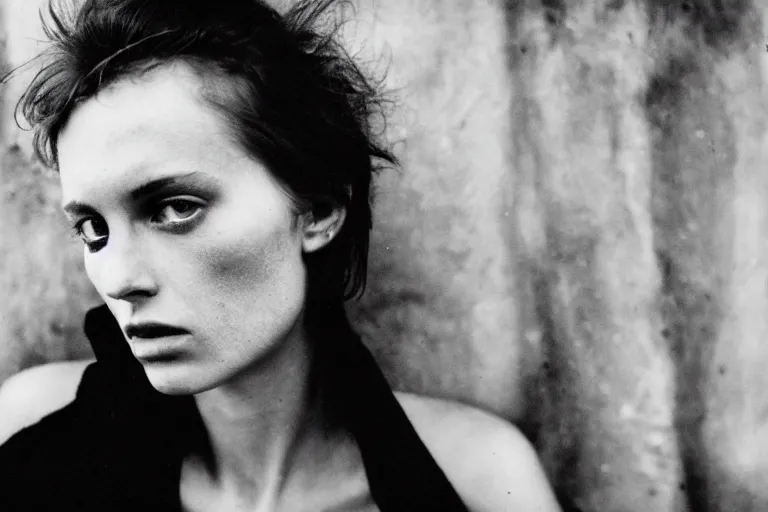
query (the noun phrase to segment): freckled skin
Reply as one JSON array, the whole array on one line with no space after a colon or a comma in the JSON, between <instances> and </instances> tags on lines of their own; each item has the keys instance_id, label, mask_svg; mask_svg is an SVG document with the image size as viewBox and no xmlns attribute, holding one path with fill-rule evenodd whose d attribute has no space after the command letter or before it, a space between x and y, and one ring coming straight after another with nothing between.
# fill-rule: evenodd
<instances>
[{"instance_id":1,"label":"freckled skin","mask_svg":"<svg viewBox=\"0 0 768 512\"><path fill-rule=\"evenodd\" d=\"M90 205L109 228L107 245L94 252L85 249L85 265L88 276L123 328L129 322L157 321L187 329L192 335L170 363L144 365L148 378L158 390L169 394L198 393L222 384L262 360L281 341L298 331L305 294L306 271L302 261L302 240L291 200L269 172L235 143L223 119L200 98L200 78L185 65L177 62L135 78L117 82L76 108L59 139L59 164L64 203L75 200ZM193 173L204 193L181 191L170 196L202 198L204 205L189 227L178 233L150 221L150 215L131 202L130 192L139 185L161 177Z\"/></svg>"}]
</instances>

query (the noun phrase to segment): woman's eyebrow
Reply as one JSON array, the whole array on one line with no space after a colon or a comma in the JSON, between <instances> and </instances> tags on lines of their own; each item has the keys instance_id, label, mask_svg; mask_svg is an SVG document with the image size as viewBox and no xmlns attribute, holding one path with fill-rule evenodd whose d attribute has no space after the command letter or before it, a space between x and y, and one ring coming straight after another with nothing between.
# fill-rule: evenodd
<instances>
[{"instance_id":1,"label":"woman's eyebrow","mask_svg":"<svg viewBox=\"0 0 768 512\"><path fill-rule=\"evenodd\" d=\"M184 174L171 176L167 176L151 180L136 187L129 194L131 201L136 201L142 198L160 191L168 187L172 186L185 179L194 175L201 174L197 171ZM62 206L65 213L75 216L80 215L91 214L95 212L95 209L89 205L78 201L71 201Z\"/></svg>"},{"instance_id":2,"label":"woman's eyebrow","mask_svg":"<svg viewBox=\"0 0 768 512\"><path fill-rule=\"evenodd\" d=\"M129 195L131 200L135 201L141 198L155 193L184 180L184 179L194 175L199 174L196 170L182 175L168 176L152 180L140 185L131 191Z\"/></svg>"},{"instance_id":3,"label":"woman's eyebrow","mask_svg":"<svg viewBox=\"0 0 768 512\"><path fill-rule=\"evenodd\" d=\"M72 216L80 216L94 213L95 211L92 207L84 203L76 201L71 201L66 204L62 206L65 213Z\"/></svg>"}]
</instances>

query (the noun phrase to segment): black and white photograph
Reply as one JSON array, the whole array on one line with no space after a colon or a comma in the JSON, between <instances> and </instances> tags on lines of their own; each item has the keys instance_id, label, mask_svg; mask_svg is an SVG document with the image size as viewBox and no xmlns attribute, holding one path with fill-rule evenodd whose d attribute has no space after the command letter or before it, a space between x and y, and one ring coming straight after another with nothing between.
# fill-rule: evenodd
<instances>
[{"instance_id":1,"label":"black and white photograph","mask_svg":"<svg viewBox=\"0 0 768 512\"><path fill-rule=\"evenodd\" d=\"M0 512L768 512L768 0L0 0Z\"/></svg>"}]
</instances>

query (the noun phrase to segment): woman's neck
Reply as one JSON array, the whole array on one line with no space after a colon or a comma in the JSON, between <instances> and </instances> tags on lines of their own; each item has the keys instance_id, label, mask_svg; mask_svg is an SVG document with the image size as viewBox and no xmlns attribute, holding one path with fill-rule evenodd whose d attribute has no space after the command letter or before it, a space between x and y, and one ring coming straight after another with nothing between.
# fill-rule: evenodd
<instances>
[{"instance_id":1,"label":"woman's neck","mask_svg":"<svg viewBox=\"0 0 768 512\"><path fill-rule=\"evenodd\" d=\"M322 429L319 404L312 383L313 354L306 331L299 327L286 338L277 349L258 365L222 386L199 394L195 398L208 438L207 446L201 460L212 485L228 494L237 493L241 498L256 503L268 503L276 500L291 465L291 461L303 440Z\"/></svg>"}]
</instances>

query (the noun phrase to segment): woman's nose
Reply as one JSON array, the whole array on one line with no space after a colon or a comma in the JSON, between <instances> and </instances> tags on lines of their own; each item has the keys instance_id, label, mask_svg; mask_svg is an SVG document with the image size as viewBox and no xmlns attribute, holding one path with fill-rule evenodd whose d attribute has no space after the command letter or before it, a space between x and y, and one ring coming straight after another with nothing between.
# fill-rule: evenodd
<instances>
[{"instance_id":1,"label":"woman's nose","mask_svg":"<svg viewBox=\"0 0 768 512\"><path fill-rule=\"evenodd\" d=\"M129 302L136 302L155 295L157 291L157 281L153 276L142 252L131 247L127 244L115 244L110 242L97 255L98 262L93 262L96 267L93 278L94 284L101 294L115 300L121 300Z\"/></svg>"}]
</instances>

